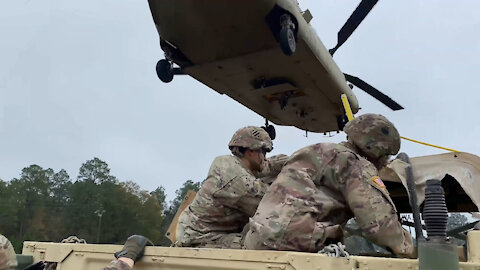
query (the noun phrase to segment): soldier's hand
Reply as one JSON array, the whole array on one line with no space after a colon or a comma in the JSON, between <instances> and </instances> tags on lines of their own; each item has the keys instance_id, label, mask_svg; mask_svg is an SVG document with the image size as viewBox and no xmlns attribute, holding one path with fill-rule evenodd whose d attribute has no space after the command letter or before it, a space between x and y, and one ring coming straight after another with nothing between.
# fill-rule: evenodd
<instances>
[{"instance_id":1,"label":"soldier's hand","mask_svg":"<svg viewBox=\"0 0 480 270\"><path fill-rule=\"evenodd\" d=\"M138 261L142 256L143 258L144 251L147 244L147 243L151 243L151 241L145 237L140 235L131 235L127 240L124 245L123 249L120 251L115 253L115 256L117 259L121 257L129 258L133 260L134 262Z\"/></svg>"},{"instance_id":2,"label":"soldier's hand","mask_svg":"<svg viewBox=\"0 0 480 270\"><path fill-rule=\"evenodd\" d=\"M34 263L30 265L23 269L24 270L43 270L45 265L44 262L41 261L41 262Z\"/></svg>"}]
</instances>

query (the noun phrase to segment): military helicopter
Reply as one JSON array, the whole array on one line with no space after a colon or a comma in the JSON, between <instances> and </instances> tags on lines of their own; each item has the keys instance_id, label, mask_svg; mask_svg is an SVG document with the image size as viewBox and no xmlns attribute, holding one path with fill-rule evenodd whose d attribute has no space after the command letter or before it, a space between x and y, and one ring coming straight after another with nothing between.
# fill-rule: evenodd
<instances>
[{"instance_id":1,"label":"military helicopter","mask_svg":"<svg viewBox=\"0 0 480 270\"><path fill-rule=\"evenodd\" d=\"M354 114L359 110L358 100L352 91L353 85L366 92L393 110L404 109L399 104L369 84L357 77L342 73L333 59L333 55L348 38L373 8L378 0L362 0L338 34L338 43L334 48L327 50L309 23L313 17L309 11L302 12L296 0L227 1L221 0L200 1L180 0L149 0L149 5L160 39L160 45L165 54L165 59L158 61L156 68L157 74L161 81L170 83L177 74L187 74L222 94L226 94L267 119L267 126L272 133L273 126L268 126L268 121L281 125L295 126L303 130L315 132L325 132L341 130L346 122L345 113L340 96L345 93Z\"/></svg>"}]
</instances>

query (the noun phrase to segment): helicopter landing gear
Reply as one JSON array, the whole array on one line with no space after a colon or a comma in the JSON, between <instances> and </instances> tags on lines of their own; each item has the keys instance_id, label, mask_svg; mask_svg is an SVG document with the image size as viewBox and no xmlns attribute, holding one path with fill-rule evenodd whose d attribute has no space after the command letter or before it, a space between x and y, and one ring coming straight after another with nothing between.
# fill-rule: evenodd
<instances>
[{"instance_id":1,"label":"helicopter landing gear","mask_svg":"<svg viewBox=\"0 0 480 270\"><path fill-rule=\"evenodd\" d=\"M348 122L348 118L346 114L338 116L337 115L337 120L338 130L342 130L343 132L343 129Z\"/></svg>"},{"instance_id":2,"label":"helicopter landing gear","mask_svg":"<svg viewBox=\"0 0 480 270\"><path fill-rule=\"evenodd\" d=\"M294 31L295 29L295 25L292 21L291 16L290 14L284 14L280 16L280 21L281 29L278 36L279 40L280 46L284 54L288 56L292 55L295 52L296 48L296 40Z\"/></svg>"},{"instance_id":3,"label":"helicopter landing gear","mask_svg":"<svg viewBox=\"0 0 480 270\"><path fill-rule=\"evenodd\" d=\"M174 75L181 75L186 74L181 70L183 69L179 68L173 67L173 63L166 59L162 59L157 62L156 67L156 72L158 77L162 82L167 83L171 82L173 79Z\"/></svg>"},{"instance_id":4,"label":"helicopter landing gear","mask_svg":"<svg viewBox=\"0 0 480 270\"><path fill-rule=\"evenodd\" d=\"M276 137L276 133L275 128L274 126L269 124L268 120L266 120L265 124L266 125L261 127L268 133L268 134L271 140L274 140Z\"/></svg>"},{"instance_id":5,"label":"helicopter landing gear","mask_svg":"<svg viewBox=\"0 0 480 270\"><path fill-rule=\"evenodd\" d=\"M174 76L174 72L173 67L171 62L165 59L161 59L163 60L159 60L156 65L156 72L158 77L162 82L167 83L168 83L172 81Z\"/></svg>"}]
</instances>

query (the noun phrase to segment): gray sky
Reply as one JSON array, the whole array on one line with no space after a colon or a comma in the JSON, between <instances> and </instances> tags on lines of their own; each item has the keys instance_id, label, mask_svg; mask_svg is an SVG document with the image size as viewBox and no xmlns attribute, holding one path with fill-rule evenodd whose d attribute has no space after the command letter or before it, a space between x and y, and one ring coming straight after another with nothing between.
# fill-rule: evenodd
<instances>
[{"instance_id":1,"label":"gray sky","mask_svg":"<svg viewBox=\"0 0 480 270\"><path fill-rule=\"evenodd\" d=\"M152 190L161 185L165 187L171 200L176 189L187 179L203 180L214 157L228 153L227 143L236 129L248 125L262 125L265 120L226 96L220 95L190 77L176 77L170 85L161 83L154 72L155 63L164 55L158 44L158 37L146 0L60 1L17 0L4 2L0 12L0 179L7 180L18 177L22 168L35 164L58 171L64 167L74 179L82 162L97 156L109 164L112 174L123 180L134 180L144 189ZM475 121L480 93L475 79L478 75L480 58L480 22L478 1L385 1L379 2L353 35L334 55L341 70L359 77L380 89L404 106L406 110L394 112L359 90L355 90L363 113L370 112L382 113L392 120L404 136L480 155L480 147L477 142L480 126ZM303 0L300 7L310 9L314 17L312 23L327 48L335 46L337 32L360 1L323 1ZM304 146L323 141L338 142L346 137L341 133L331 138L318 134L309 134L307 139L298 128L277 126L274 154L289 154ZM443 151L403 141L402 150L413 156L442 153Z\"/></svg>"}]
</instances>

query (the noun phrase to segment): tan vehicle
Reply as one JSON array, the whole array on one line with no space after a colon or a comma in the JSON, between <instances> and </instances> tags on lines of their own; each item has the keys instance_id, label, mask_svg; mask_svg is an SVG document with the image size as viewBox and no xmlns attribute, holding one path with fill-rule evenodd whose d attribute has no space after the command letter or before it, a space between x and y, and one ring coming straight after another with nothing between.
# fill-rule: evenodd
<instances>
[{"instance_id":1,"label":"tan vehicle","mask_svg":"<svg viewBox=\"0 0 480 270\"><path fill-rule=\"evenodd\" d=\"M160 79L165 82L171 81L175 74L187 74L218 92L227 95L276 124L294 126L306 131L323 132L342 130L345 112L340 98L342 94L346 95L355 114L360 106L347 81L363 90L394 110L403 109L400 105L357 77L342 73L332 57L333 53L343 44L378 1L362 1L339 33L339 45L329 51L325 47L309 23L312 17L309 11L302 12L296 0L272 0L238 1L213 0L205 1L176 0L149 0L150 9L160 37L160 45L167 57L157 63L157 73Z\"/></svg>"},{"instance_id":2,"label":"tan vehicle","mask_svg":"<svg viewBox=\"0 0 480 270\"><path fill-rule=\"evenodd\" d=\"M325 255L294 252L237 250L189 249L183 248L147 247L144 258L135 265L133 269L144 270L173 269L181 270L216 269L229 270L234 269L291 270L295 269L302 270L367 270L383 270L388 269L397 270L418 269L418 260L410 259L398 259L382 257L360 256L352 256L348 259L329 257ZM108 245L72 244L64 244L25 242L23 254L32 254L35 261L42 260L58 262L56 269L81 270L97 270L107 265L112 258L113 252L120 250L122 246ZM480 231L469 233L468 241L469 249L469 261L460 263L459 270L478 270L480 266ZM449 270L453 268L419 268L428 269Z\"/></svg>"}]
</instances>

